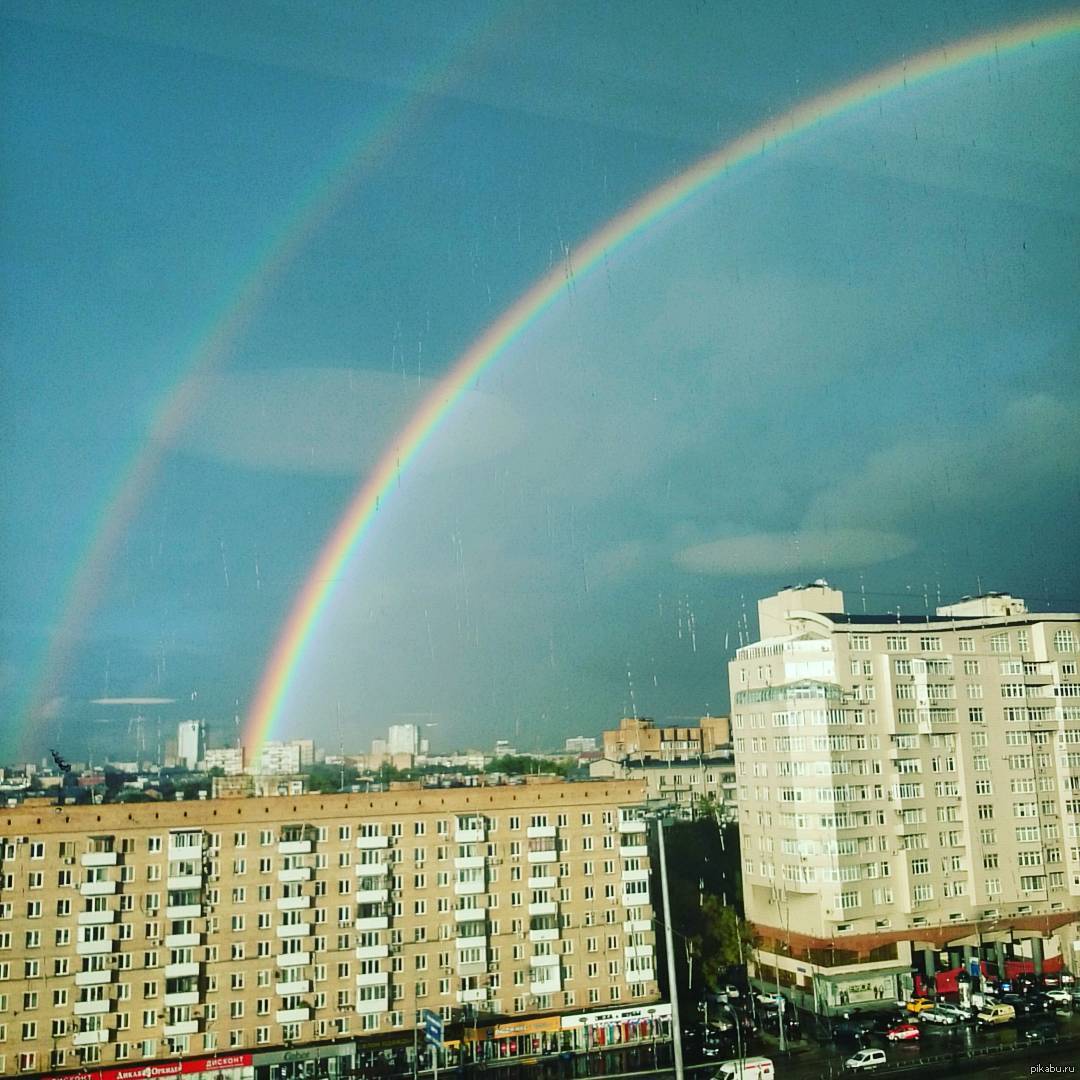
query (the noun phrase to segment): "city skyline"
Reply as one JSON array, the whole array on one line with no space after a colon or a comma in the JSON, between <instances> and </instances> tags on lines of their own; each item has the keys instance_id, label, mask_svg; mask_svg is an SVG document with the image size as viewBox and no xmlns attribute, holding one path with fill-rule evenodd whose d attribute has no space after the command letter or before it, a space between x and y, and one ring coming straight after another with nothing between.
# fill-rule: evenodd
<instances>
[{"instance_id":1,"label":"city skyline","mask_svg":"<svg viewBox=\"0 0 1080 1080\"><path fill-rule=\"evenodd\" d=\"M544 730L554 741L627 715L676 716L724 711L726 661L750 631L745 611L770 588L825 576L858 605L917 614L965 594L1007 588L1038 610L1076 610L1080 584L1069 544L1048 542L1045 523L1075 537L1077 462L1074 284L1075 194L1067 157L1078 123L1067 92L1077 64L1075 33L985 58L846 112L729 176L586 276L568 254L620 210L766 118L890 63L1049 14L1039 4L999 3L963 17L920 4L885 21L817 8L798 17L774 5L729 27L719 14L680 12L662 24L642 8L615 27L563 12L546 28L527 10L448 17L449 52L410 8L400 24L338 10L335 26L256 25L254 6L202 26L123 4L88 25L79 5L6 8L5 139L11 171L4 294L12 311L5 485L12 511L3 534L2 698L4 756L86 737L101 697L164 696L166 718L244 719L290 606L358 484L439 377L534 281L566 264L559 301L472 387L388 497L360 557L346 567L273 737L363 744L410 712L440 712L439 742L467 746ZM224 309L236 322L161 445L127 521L98 521L121 477ZM47 670L92 533L115 527L116 550L91 583L85 617ZM231 305L286 225L326 193L326 204L240 314ZM770 31L786 18L807 50ZM653 55L648 76L611 76ZM344 150L360 154L353 173L333 171ZM564 56L555 80L545 69L552 48ZM718 44L731 65L705 63ZM577 43L603 40L604 59Z\"/></svg>"}]
</instances>

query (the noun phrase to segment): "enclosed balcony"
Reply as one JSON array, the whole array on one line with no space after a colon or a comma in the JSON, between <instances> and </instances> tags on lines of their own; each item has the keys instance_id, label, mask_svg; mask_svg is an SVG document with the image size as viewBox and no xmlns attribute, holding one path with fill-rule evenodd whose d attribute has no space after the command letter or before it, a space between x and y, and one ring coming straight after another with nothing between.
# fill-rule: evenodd
<instances>
[{"instance_id":1,"label":"enclosed balcony","mask_svg":"<svg viewBox=\"0 0 1080 1080\"><path fill-rule=\"evenodd\" d=\"M309 896L294 896L290 897L279 898L276 902L276 909L279 911L287 911L307 909L311 907L313 898Z\"/></svg>"},{"instance_id":2,"label":"enclosed balcony","mask_svg":"<svg viewBox=\"0 0 1080 1080\"><path fill-rule=\"evenodd\" d=\"M359 904L374 903L386 903L389 899L389 890L385 888L378 889L366 889L358 890L353 894L355 902Z\"/></svg>"},{"instance_id":3,"label":"enclosed balcony","mask_svg":"<svg viewBox=\"0 0 1080 1080\"><path fill-rule=\"evenodd\" d=\"M648 856L648 847L644 844L639 844L630 843L626 844L621 844L619 848L619 855L623 858L642 858Z\"/></svg>"},{"instance_id":4,"label":"enclosed balcony","mask_svg":"<svg viewBox=\"0 0 1080 1080\"><path fill-rule=\"evenodd\" d=\"M554 915L558 915L558 906L557 902L551 901L546 902L530 903L527 908L527 914L531 917L537 916Z\"/></svg>"},{"instance_id":5,"label":"enclosed balcony","mask_svg":"<svg viewBox=\"0 0 1080 1080\"><path fill-rule=\"evenodd\" d=\"M76 954L80 956L86 956L112 952L114 947L115 943L111 938L103 938L105 939L78 941L76 944Z\"/></svg>"},{"instance_id":6,"label":"enclosed balcony","mask_svg":"<svg viewBox=\"0 0 1080 1080\"><path fill-rule=\"evenodd\" d=\"M373 945L363 945L355 947L355 954L356 958L361 960L368 959L379 959L389 957L389 948L387 944L375 944Z\"/></svg>"},{"instance_id":7,"label":"enclosed balcony","mask_svg":"<svg viewBox=\"0 0 1080 1080\"><path fill-rule=\"evenodd\" d=\"M187 873L168 877L166 883L168 890L199 890L202 886L202 877L201 873Z\"/></svg>"},{"instance_id":8,"label":"enclosed balcony","mask_svg":"<svg viewBox=\"0 0 1080 1080\"><path fill-rule=\"evenodd\" d=\"M312 933L312 924L308 923L297 923L293 924L280 925L275 928L276 937L280 938L293 938L307 936Z\"/></svg>"},{"instance_id":9,"label":"enclosed balcony","mask_svg":"<svg viewBox=\"0 0 1080 1080\"><path fill-rule=\"evenodd\" d=\"M481 878L476 880L456 881L454 884L454 893L457 896L470 895L477 895L485 893L486 889L486 882Z\"/></svg>"},{"instance_id":10,"label":"enclosed balcony","mask_svg":"<svg viewBox=\"0 0 1080 1080\"><path fill-rule=\"evenodd\" d=\"M283 996L304 994L310 992L312 984L310 980L306 979L292 979L288 981L282 981L275 984L275 990L276 994Z\"/></svg>"},{"instance_id":11,"label":"enclosed balcony","mask_svg":"<svg viewBox=\"0 0 1080 1080\"><path fill-rule=\"evenodd\" d=\"M163 1025L163 1036L168 1037L186 1035L197 1033L199 1029L199 1021L195 1019L189 1019L170 1024Z\"/></svg>"},{"instance_id":12,"label":"enclosed balcony","mask_svg":"<svg viewBox=\"0 0 1080 1080\"><path fill-rule=\"evenodd\" d=\"M113 895L117 892L118 884L116 881L108 880L96 880L94 881L87 881L80 884L79 891L82 896L102 896Z\"/></svg>"},{"instance_id":13,"label":"enclosed balcony","mask_svg":"<svg viewBox=\"0 0 1080 1080\"><path fill-rule=\"evenodd\" d=\"M553 848L537 850L529 850L527 854L527 860L529 864L548 864L557 862L558 852Z\"/></svg>"},{"instance_id":14,"label":"enclosed balcony","mask_svg":"<svg viewBox=\"0 0 1080 1080\"><path fill-rule=\"evenodd\" d=\"M78 914L78 923L81 926L98 925L108 925L114 923L116 919L116 912L111 910L102 910L100 911L85 911Z\"/></svg>"},{"instance_id":15,"label":"enclosed balcony","mask_svg":"<svg viewBox=\"0 0 1080 1080\"><path fill-rule=\"evenodd\" d=\"M454 869L479 869L484 867L486 860L484 856L480 855L457 857L453 860Z\"/></svg>"},{"instance_id":16,"label":"enclosed balcony","mask_svg":"<svg viewBox=\"0 0 1080 1080\"><path fill-rule=\"evenodd\" d=\"M368 877L377 878L386 876L389 871L389 867L387 863L382 861L357 864L354 869L355 875L359 878Z\"/></svg>"},{"instance_id":17,"label":"enclosed balcony","mask_svg":"<svg viewBox=\"0 0 1080 1080\"><path fill-rule=\"evenodd\" d=\"M100 851L85 853L81 856L80 863L82 867L95 867L114 866L118 864L118 853L114 851Z\"/></svg>"},{"instance_id":18,"label":"enclosed balcony","mask_svg":"<svg viewBox=\"0 0 1080 1080\"><path fill-rule=\"evenodd\" d=\"M527 878L527 885L530 890L535 889L551 889L557 887L558 883L558 879L553 876L538 876Z\"/></svg>"},{"instance_id":19,"label":"enclosed balcony","mask_svg":"<svg viewBox=\"0 0 1080 1080\"><path fill-rule=\"evenodd\" d=\"M477 1003L485 1002L488 997L488 992L487 988L480 987L480 988L461 990L458 991L456 996L458 1004Z\"/></svg>"},{"instance_id":20,"label":"enclosed balcony","mask_svg":"<svg viewBox=\"0 0 1080 1080\"><path fill-rule=\"evenodd\" d=\"M650 877L650 870L646 868L647 869L623 870L620 876L622 882L643 881L648 881Z\"/></svg>"},{"instance_id":21,"label":"enclosed balcony","mask_svg":"<svg viewBox=\"0 0 1080 1080\"><path fill-rule=\"evenodd\" d=\"M297 1008L277 1010L274 1015L276 1023L289 1023L305 1021L311 1018L312 1013L312 1009L308 1007L297 1007Z\"/></svg>"},{"instance_id":22,"label":"enclosed balcony","mask_svg":"<svg viewBox=\"0 0 1080 1080\"><path fill-rule=\"evenodd\" d=\"M165 912L166 918L171 919L176 919L197 918L202 916L202 907L200 903L183 903L181 904L172 904L166 907Z\"/></svg>"},{"instance_id":23,"label":"enclosed balcony","mask_svg":"<svg viewBox=\"0 0 1080 1080\"><path fill-rule=\"evenodd\" d=\"M309 867L296 867L294 868L278 870L277 877L279 883L290 883L310 881L313 875L313 870Z\"/></svg>"},{"instance_id":24,"label":"enclosed balcony","mask_svg":"<svg viewBox=\"0 0 1080 1080\"><path fill-rule=\"evenodd\" d=\"M557 834L556 826L552 825L538 825L527 827L526 833L527 839L544 838L555 838Z\"/></svg>"},{"instance_id":25,"label":"enclosed balcony","mask_svg":"<svg viewBox=\"0 0 1080 1080\"><path fill-rule=\"evenodd\" d=\"M648 931L652 929L652 924L651 920L645 919L625 920L622 925L624 932L629 933Z\"/></svg>"},{"instance_id":26,"label":"enclosed balcony","mask_svg":"<svg viewBox=\"0 0 1080 1080\"><path fill-rule=\"evenodd\" d=\"M311 952L293 952L279 955L275 959L276 966L280 968L293 968L308 965L311 961Z\"/></svg>"},{"instance_id":27,"label":"enclosed balcony","mask_svg":"<svg viewBox=\"0 0 1080 1080\"><path fill-rule=\"evenodd\" d=\"M111 1008L111 1003L109 999L104 998L99 1000L83 1001L76 1001L73 1007L74 1015L79 1016L104 1014L109 1012Z\"/></svg>"},{"instance_id":28,"label":"enclosed balcony","mask_svg":"<svg viewBox=\"0 0 1080 1080\"><path fill-rule=\"evenodd\" d=\"M164 1003L166 1007L175 1007L190 1006L198 1004L200 1000L200 995L198 990L188 990L183 992L169 993L164 994Z\"/></svg>"},{"instance_id":29,"label":"enclosed balcony","mask_svg":"<svg viewBox=\"0 0 1080 1080\"><path fill-rule=\"evenodd\" d=\"M631 834L644 835L647 831L647 821L639 819L620 819L618 826L619 833L624 835Z\"/></svg>"},{"instance_id":30,"label":"enclosed balcony","mask_svg":"<svg viewBox=\"0 0 1080 1080\"><path fill-rule=\"evenodd\" d=\"M362 850L369 850L384 849L389 847L389 836L376 835L374 836L358 836L356 839L356 848Z\"/></svg>"},{"instance_id":31,"label":"enclosed balcony","mask_svg":"<svg viewBox=\"0 0 1080 1080\"><path fill-rule=\"evenodd\" d=\"M354 926L357 931L367 931L387 929L389 925L389 917L385 915L379 915L377 916L368 916L355 918Z\"/></svg>"},{"instance_id":32,"label":"enclosed balcony","mask_svg":"<svg viewBox=\"0 0 1080 1080\"><path fill-rule=\"evenodd\" d=\"M368 1015L374 1013L381 1013L387 1010L388 1004L388 988L385 988L387 991L383 996L359 1000L355 1003L355 1012L360 1015Z\"/></svg>"},{"instance_id":33,"label":"enclosed balcony","mask_svg":"<svg viewBox=\"0 0 1080 1080\"><path fill-rule=\"evenodd\" d=\"M200 972L200 963L193 961L184 962L165 965L164 974L166 979L189 977L197 977Z\"/></svg>"},{"instance_id":34,"label":"enclosed balcony","mask_svg":"<svg viewBox=\"0 0 1080 1080\"><path fill-rule=\"evenodd\" d=\"M381 986L386 985L389 981L389 972L380 971L359 974L355 976L355 984L357 987L368 986Z\"/></svg>"},{"instance_id":35,"label":"enclosed balcony","mask_svg":"<svg viewBox=\"0 0 1080 1080\"><path fill-rule=\"evenodd\" d=\"M277 846L278 853L283 855L310 854L313 850L313 841L310 839L294 839L290 840L282 839Z\"/></svg>"},{"instance_id":36,"label":"enclosed balcony","mask_svg":"<svg viewBox=\"0 0 1080 1080\"><path fill-rule=\"evenodd\" d=\"M72 1041L75 1046L86 1046L106 1043L109 1041L110 1033L109 1029L99 1029L88 1031L81 1031L74 1034Z\"/></svg>"},{"instance_id":37,"label":"enclosed balcony","mask_svg":"<svg viewBox=\"0 0 1080 1080\"><path fill-rule=\"evenodd\" d=\"M100 970L82 971L75 973L75 985L81 987L108 984L114 981L115 975L115 971L108 969Z\"/></svg>"},{"instance_id":38,"label":"enclosed balcony","mask_svg":"<svg viewBox=\"0 0 1080 1080\"><path fill-rule=\"evenodd\" d=\"M454 918L456 923L461 923L481 921L485 920L487 916L487 912L485 908L479 907L474 908L459 908L454 911Z\"/></svg>"},{"instance_id":39,"label":"enclosed balcony","mask_svg":"<svg viewBox=\"0 0 1080 1080\"><path fill-rule=\"evenodd\" d=\"M457 819L455 827L454 838L455 843L480 843L486 841L486 820L480 816L464 816Z\"/></svg>"},{"instance_id":40,"label":"enclosed balcony","mask_svg":"<svg viewBox=\"0 0 1080 1080\"><path fill-rule=\"evenodd\" d=\"M169 948L177 948L197 946L202 944L202 935L199 933L185 933L183 934L170 934L165 936L164 941L164 945Z\"/></svg>"}]
</instances>

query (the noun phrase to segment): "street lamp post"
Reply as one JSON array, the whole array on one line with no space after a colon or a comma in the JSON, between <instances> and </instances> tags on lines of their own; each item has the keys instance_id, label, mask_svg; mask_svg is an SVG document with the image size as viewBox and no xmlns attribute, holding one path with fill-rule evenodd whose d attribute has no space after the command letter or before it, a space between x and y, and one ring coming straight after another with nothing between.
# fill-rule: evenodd
<instances>
[{"instance_id":1,"label":"street lamp post","mask_svg":"<svg viewBox=\"0 0 1080 1080\"><path fill-rule=\"evenodd\" d=\"M675 1080L684 1080L683 1061L674 953L666 860L663 818L657 815L658 846L661 875L661 883L664 914L665 937L670 998L671 1002L671 1020L673 1040Z\"/></svg>"}]
</instances>

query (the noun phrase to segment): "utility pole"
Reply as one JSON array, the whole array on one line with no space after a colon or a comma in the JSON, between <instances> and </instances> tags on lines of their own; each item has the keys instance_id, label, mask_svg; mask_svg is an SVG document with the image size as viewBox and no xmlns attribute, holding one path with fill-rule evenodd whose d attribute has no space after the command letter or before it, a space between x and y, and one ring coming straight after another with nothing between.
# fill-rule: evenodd
<instances>
[{"instance_id":1,"label":"utility pole","mask_svg":"<svg viewBox=\"0 0 1080 1080\"><path fill-rule=\"evenodd\" d=\"M656 819L658 830L658 845L661 875L661 883L664 914L665 937L669 987L671 1002L671 1022L673 1038L675 1080L684 1080L683 1061L675 966L668 883L663 818L658 815Z\"/></svg>"}]
</instances>

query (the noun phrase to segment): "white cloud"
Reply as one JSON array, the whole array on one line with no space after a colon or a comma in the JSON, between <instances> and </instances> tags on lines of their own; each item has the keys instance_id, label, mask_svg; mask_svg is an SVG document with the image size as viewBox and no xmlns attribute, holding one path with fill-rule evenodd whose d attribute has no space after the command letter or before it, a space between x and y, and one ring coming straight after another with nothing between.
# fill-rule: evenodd
<instances>
[{"instance_id":1,"label":"white cloud","mask_svg":"<svg viewBox=\"0 0 1080 1080\"><path fill-rule=\"evenodd\" d=\"M785 571L795 572L826 567L834 570L865 566L895 558L909 553L917 546L913 540L898 533L858 528L840 528L824 531L794 529L789 532L761 532L718 539L683 549L674 556L675 565L692 572L710 574L767 574Z\"/></svg>"},{"instance_id":2,"label":"white cloud","mask_svg":"<svg viewBox=\"0 0 1080 1080\"><path fill-rule=\"evenodd\" d=\"M248 468L334 476L353 476L370 467L436 384L431 380L405 380L393 373L349 369L307 368L213 375L204 382L199 405L178 437L178 447L200 456ZM498 396L470 389L458 400L413 466L422 472L437 472L481 461L507 450L521 438L522 421L518 413Z\"/></svg>"}]
</instances>

